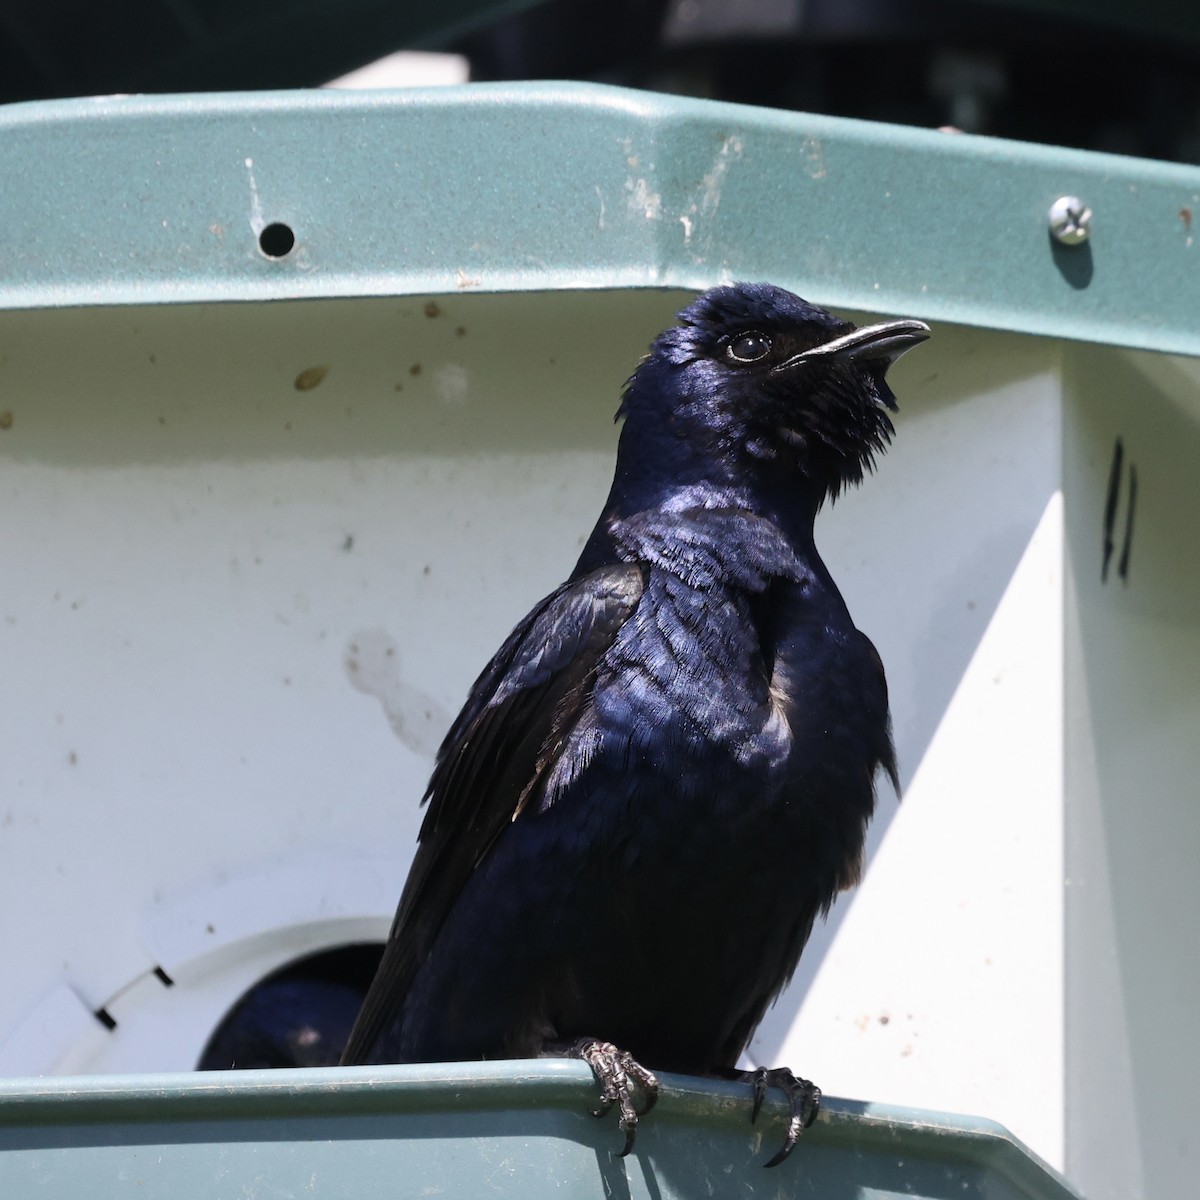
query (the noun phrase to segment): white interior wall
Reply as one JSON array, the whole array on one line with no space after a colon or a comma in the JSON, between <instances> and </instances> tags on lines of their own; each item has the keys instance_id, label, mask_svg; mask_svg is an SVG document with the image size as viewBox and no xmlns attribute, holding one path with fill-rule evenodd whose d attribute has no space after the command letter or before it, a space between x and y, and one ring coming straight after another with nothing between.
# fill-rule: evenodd
<instances>
[{"instance_id":1,"label":"white interior wall","mask_svg":"<svg viewBox=\"0 0 1200 1200\"><path fill-rule=\"evenodd\" d=\"M405 871L433 749L475 674L512 624L569 569L607 489L616 434L612 419L621 383L682 297L638 292L484 297L405 299L3 314L0 499L0 730L0 1073L190 1069L214 1024L246 986L299 954L386 931ZM750 1048L755 1060L794 1065L835 1095L980 1113L1002 1121L1097 1199L1172 1196L1200 1161L1187 1113L1200 1047L1187 1019L1197 989L1193 925L1200 906L1195 790L1200 662L1195 369L1177 361L947 327L895 369L899 435L875 477L821 518L819 544L860 625L887 663L906 801L883 793L865 885L837 905ZM1129 583L1099 585L1097 557L1113 437L1120 432L1142 480ZM91 1015L101 1005L118 1021L110 1032Z\"/></svg>"}]
</instances>

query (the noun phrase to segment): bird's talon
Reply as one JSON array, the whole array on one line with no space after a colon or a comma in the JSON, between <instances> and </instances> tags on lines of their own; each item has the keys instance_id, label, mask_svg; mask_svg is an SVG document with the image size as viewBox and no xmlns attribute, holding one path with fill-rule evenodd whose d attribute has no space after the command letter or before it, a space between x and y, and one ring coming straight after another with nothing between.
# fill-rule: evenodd
<instances>
[{"instance_id":1,"label":"bird's talon","mask_svg":"<svg viewBox=\"0 0 1200 1200\"><path fill-rule=\"evenodd\" d=\"M800 1081L805 1087L805 1095L802 1102L802 1108L807 1107L807 1115L803 1120L803 1128L810 1128L818 1116L822 1097L822 1090L810 1081Z\"/></svg>"},{"instance_id":2,"label":"bird's talon","mask_svg":"<svg viewBox=\"0 0 1200 1200\"><path fill-rule=\"evenodd\" d=\"M752 1084L753 1092L753 1104L751 1116L751 1124L756 1123L758 1117L767 1094L766 1069L760 1067L753 1072Z\"/></svg>"},{"instance_id":3,"label":"bird's talon","mask_svg":"<svg viewBox=\"0 0 1200 1200\"><path fill-rule=\"evenodd\" d=\"M782 1089L789 1099L790 1111L783 1145L763 1167L772 1168L785 1161L795 1147L802 1132L813 1124L818 1114L822 1095L821 1089L808 1080L797 1077L787 1068L766 1069L759 1068L749 1074L753 1090L752 1123L756 1121L769 1087L774 1086Z\"/></svg>"},{"instance_id":4,"label":"bird's talon","mask_svg":"<svg viewBox=\"0 0 1200 1200\"><path fill-rule=\"evenodd\" d=\"M793 1127L793 1123L789 1121L789 1126L785 1137L784 1144L776 1154L764 1164L764 1169L769 1169L777 1166L784 1162L791 1153L798 1139L798 1135Z\"/></svg>"},{"instance_id":5,"label":"bird's talon","mask_svg":"<svg viewBox=\"0 0 1200 1200\"><path fill-rule=\"evenodd\" d=\"M658 1083L656 1076L640 1064L626 1051L622 1051L612 1044L591 1039L582 1039L571 1046L570 1053L588 1063L601 1089L600 1104L591 1114L596 1117L605 1117L616 1104L620 1112L619 1127L625 1132L626 1142L619 1156L626 1157L633 1149L639 1117L650 1111L657 1099ZM634 1104L633 1093L639 1088L644 1095L644 1103L640 1111Z\"/></svg>"},{"instance_id":6,"label":"bird's talon","mask_svg":"<svg viewBox=\"0 0 1200 1200\"><path fill-rule=\"evenodd\" d=\"M644 1116L652 1110L657 1102L659 1087L656 1075L637 1061L627 1052L622 1052L622 1062L627 1083L631 1079L641 1091L644 1098L643 1108L633 1110L635 1118Z\"/></svg>"}]
</instances>

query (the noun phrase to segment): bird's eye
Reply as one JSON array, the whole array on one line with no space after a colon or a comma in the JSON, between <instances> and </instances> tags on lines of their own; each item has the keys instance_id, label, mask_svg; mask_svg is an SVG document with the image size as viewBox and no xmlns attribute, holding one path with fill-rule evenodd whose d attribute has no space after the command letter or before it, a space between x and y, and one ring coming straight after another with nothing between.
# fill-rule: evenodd
<instances>
[{"instance_id":1,"label":"bird's eye","mask_svg":"<svg viewBox=\"0 0 1200 1200\"><path fill-rule=\"evenodd\" d=\"M727 346L727 355L733 361L740 364L757 362L766 357L771 349L771 339L766 335L755 330L737 335Z\"/></svg>"}]
</instances>

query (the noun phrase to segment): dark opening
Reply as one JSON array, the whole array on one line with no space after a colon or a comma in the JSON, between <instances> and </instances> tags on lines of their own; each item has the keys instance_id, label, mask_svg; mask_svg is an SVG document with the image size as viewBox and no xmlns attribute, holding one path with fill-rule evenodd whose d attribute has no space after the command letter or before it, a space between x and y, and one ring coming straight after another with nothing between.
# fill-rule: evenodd
<instances>
[{"instance_id":1,"label":"dark opening","mask_svg":"<svg viewBox=\"0 0 1200 1200\"><path fill-rule=\"evenodd\" d=\"M264 255L270 258L279 259L287 256L294 247L296 241L294 232L290 226L284 223L274 222L264 227L259 235L259 246Z\"/></svg>"},{"instance_id":2,"label":"dark opening","mask_svg":"<svg viewBox=\"0 0 1200 1200\"><path fill-rule=\"evenodd\" d=\"M197 1070L336 1066L382 954L382 944L370 943L345 946L311 955L285 966L252 986L236 1001L209 1038L197 1064Z\"/></svg>"}]
</instances>

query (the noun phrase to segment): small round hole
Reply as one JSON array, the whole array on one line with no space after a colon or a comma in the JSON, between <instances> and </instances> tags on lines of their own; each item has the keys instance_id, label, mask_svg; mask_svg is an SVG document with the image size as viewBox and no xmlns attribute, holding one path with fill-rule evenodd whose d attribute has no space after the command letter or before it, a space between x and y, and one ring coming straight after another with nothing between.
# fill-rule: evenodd
<instances>
[{"instance_id":1,"label":"small round hole","mask_svg":"<svg viewBox=\"0 0 1200 1200\"><path fill-rule=\"evenodd\" d=\"M259 245L263 254L270 258L279 259L286 257L295 246L295 235L291 227L285 223L275 222L264 227L259 234Z\"/></svg>"}]
</instances>

